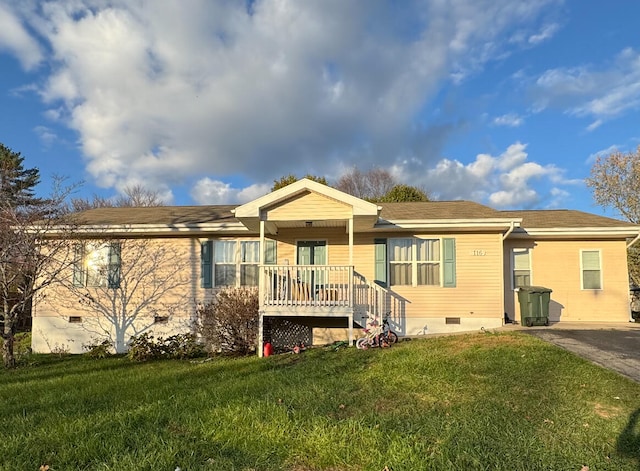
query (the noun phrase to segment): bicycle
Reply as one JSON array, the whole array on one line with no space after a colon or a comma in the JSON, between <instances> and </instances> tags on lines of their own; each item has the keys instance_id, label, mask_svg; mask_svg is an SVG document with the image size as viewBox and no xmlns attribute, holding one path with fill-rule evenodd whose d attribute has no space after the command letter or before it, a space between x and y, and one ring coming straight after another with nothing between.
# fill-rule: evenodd
<instances>
[{"instance_id":1,"label":"bicycle","mask_svg":"<svg viewBox=\"0 0 640 471\"><path fill-rule=\"evenodd\" d=\"M391 330L389 320L391 311L388 311L384 317L382 326L379 325L376 319L370 317L367 323L367 328L364 329L365 336L356 341L356 347L359 349L364 349L376 347L387 347L397 342L398 338L397 334Z\"/></svg>"},{"instance_id":2,"label":"bicycle","mask_svg":"<svg viewBox=\"0 0 640 471\"><path fill-rule=\"evenodd\" d=\"M391 314L391 311L388 311L385 315L383 321L383 330L381 336L382 341L390 345L394 344L398 342L398 335L392 331L390 327L389 318Z\"/></svg>"}]
</instances>

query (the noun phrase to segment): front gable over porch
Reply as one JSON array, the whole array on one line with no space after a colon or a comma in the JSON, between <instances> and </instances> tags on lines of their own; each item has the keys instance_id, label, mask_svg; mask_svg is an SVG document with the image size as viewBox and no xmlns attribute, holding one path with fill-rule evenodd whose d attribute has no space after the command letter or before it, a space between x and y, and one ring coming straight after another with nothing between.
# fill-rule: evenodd
<instances>
[{"instance_id":1,"label":"front gable over porch","mask_svg":"<svg viewBox=\"0 0 640 471\"><path fill-rule=\"evenodd\" d=\"M381 208L374 204L305 178L250 202L238 207L234 211L235 217L250 230L258 232L264 222L264 231L268 234L277 234L279 228L312 227L344 227L353 231L372 229L378 220L379 212Z\"/></svg>"}]
</instances>

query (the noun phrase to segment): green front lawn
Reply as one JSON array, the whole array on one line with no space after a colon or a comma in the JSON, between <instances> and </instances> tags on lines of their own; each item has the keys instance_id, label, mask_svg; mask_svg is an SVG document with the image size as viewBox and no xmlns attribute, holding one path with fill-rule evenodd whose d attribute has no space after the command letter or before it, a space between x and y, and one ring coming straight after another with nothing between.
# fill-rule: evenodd
<instances>
[{"instance_id":1,"label":"green front lawn","mask_svg":"<svg viewBox=\"0 0 640 471\"><path fill-rule=\"evenodd\" d=\"M409 341L385 350L319 349L267 358L219 359L204 362L163 361L135 364L122 357L103 360L33 356L16 371L0 371L0 470L37 470L44 464L52 471L76 470L260 470L392 470L581 470L638 470L640 458L640 385L527 335L518 333L493 334L487 333Z\"/></svg>"}]
</instances>

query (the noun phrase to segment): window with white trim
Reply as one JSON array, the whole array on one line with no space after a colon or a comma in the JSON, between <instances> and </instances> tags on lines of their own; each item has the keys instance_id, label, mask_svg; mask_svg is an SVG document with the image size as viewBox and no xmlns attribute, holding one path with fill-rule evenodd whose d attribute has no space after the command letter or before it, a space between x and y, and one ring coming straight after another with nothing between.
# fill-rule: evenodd
<instances>
[{"instance_id":1,"label":"window with white trim","mask_svg":"<svg viewBox=\"0 0 640 471\"><path fill-rule=\"evenodd\" d=\"M79 243L75 245L74 250L73 285L80 287L99 287L118 288L120 284L121 256L121 247L119 242L95 242Z\"/></svg>"},{"instance_id":2,"label":"window with white trim","mask_svg":"<svg viewBox=\"0 0 640 471\"><path fill-rule=\"evenodd\" d=\"M260 259L259 248L259 242L255 241L240 241L240 286L257 286L258 284L259 263Z\"/></svg>"},{"instance_id":3,"label":"window with white trim","mask_svg":"<svg viewBox=\"0 0 640 471\"><path fill-rule=\"evenodd\" d=\"M209 240L201 242L201 288L249 286L257 286L259 280L260 244L259 240ZM265 239L264 265L275 264L277 260L277 244L275 240Z\"/></svg>"},{"instance_id":4,"label":"window with white trim","mask_svg":"<svg viewBox=\"0 0 640 471\"><path fill-rule=\"evenodd\" d=\"M248 286L258 286L259 241L221 240L215 240L213 243L213 274L214 286L219 287Z\"/></svg>"},{"instance_id":5,"label":"window with white trim","mask_svg":"<svg viewBox=\"0 0 640 471\"><path fill-rule=\"evenodd\" d=\"M531 286L531 258L530 249L526 248L515 248L512 250L513 270L513 287L516 288Z\"/></svg>"},{"instance_id":6,"label":"window with white trim","mask_svg":"<svg viewBox=\"0 0 640 471\"><path fill-rule=\"evenodd\" d=\"M582 289L587 290L597 290L602 289L601 255L600 250L581 250L581 279Z\"/></svg>"},{"instance_id":7,"label":"window with white trim","mask_svg":"<svg viewBox=\"0 0 640 471\"><path fill-rule=\"evenodd\" d=\"M396 238L392 238L388 240L389 266L389 280L391 285L420 286L418 285L441 286L441 244L440 239Z\"/></svg>"}]
</instances>

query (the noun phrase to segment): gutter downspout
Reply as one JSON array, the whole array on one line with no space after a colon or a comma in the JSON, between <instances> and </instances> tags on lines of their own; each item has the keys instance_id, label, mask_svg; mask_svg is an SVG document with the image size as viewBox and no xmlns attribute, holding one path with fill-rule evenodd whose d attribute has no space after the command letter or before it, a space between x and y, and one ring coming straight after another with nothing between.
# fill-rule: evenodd
<instances>
[{"instance_id":1,"label":"gutter downspout","mask_svg":"<svg viewBox=\"0 0 640 471\"><path fill-rule=\"evenodd\" d=\"M503 234L502 238L503 242L515 229L515 222L513 221L511 221L510 226L510 228ZM640 234L639 233L638 238L640 238Z\"/></svg>"},{"instance_id":2,"label":"gutter downspout","mask_svg":"<svg viewBox=\"0 0 640 471\"><path fill-rule=\"evenodd\" d=\"M640 233L638 233L638 234L631 242L627 243L626 248L628 249L638 242L640 239ZM632 297L634 295L630 295L630 301L629 318L629 322L635 322L635 320L633 317L631 305Z\"/></svg>"}]
</instances>

